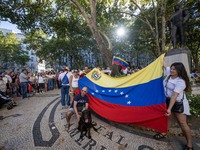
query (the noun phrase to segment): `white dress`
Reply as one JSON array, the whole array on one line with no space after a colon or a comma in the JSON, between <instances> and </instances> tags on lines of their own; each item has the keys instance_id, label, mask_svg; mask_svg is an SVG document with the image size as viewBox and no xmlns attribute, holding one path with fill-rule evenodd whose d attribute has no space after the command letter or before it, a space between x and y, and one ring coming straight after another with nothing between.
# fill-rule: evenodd
<instances>
[{"instance_id":1,"label":"white dress","mask_svg":"<svg viewBox=\"0 0 200 150\"><path fill-rule=\"evenodd\" d=\"M170 75L168 75L163 82L164 87L165 91L165 96L168 97L172 97L173 92L179 93L179 94L176 101L180 102L183 97L184 97L183 101L184 106L184 110L183 114L187 115L191 115L190 112L189 103L186 96L184 92L184 90L186 86L185 82L182 78L178 77L177 77L174 79L173 79L170 77L169 80L168 78L169 76ZM167 78L168 79L168 81L167 83ZM184 93L184 96L183 95Z\"/></svg>"}]
</instances>

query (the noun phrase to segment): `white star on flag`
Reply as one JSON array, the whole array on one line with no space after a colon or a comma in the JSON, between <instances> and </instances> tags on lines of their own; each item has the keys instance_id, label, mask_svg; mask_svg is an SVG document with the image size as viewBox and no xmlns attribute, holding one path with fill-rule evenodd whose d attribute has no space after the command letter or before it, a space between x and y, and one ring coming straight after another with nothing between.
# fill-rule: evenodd
<instances>
[{"instance_id":1,"label":"white star on flag","mask_svg":"<svg viewBox=\"0 0 200 150\"><path fill-rule=\"evenodd\" d=\"M106 90L102 90L103 94L105 91Z\"/></svg>"},{"instance_id":2,"label":"white star on flag","mask_svg":"<svg viewBox=\"0 0 200 150\"><path fill-rule=\"evenodd\" d=\"M116 93L119 91L117 90L113 91Z\"/></svg>"},{"instance_id":3,"label":"white star on flag","mask_svg":"<svg viewBox=\"0 0 200 150\"><path fill-rule=\"evenodd\" d=\"M120 91L120 95L123 95L125 93L121 92Z\"/></svg>"},{"instance_id":4,"label":"white star on flag","mask_svg":"<svg viewBox=\"0 0 200 150\"><path fill-rule=\"evenodd\" d=\"M94 93L90 93L93 95L94 95Z\"/></svg>"},{"instance_id":5,"label":"white star on flag","mask_svg":"<svg viewBox=\"0 0 200 150\"><path fill-rule=\"evenodd\" d=\"M130 105L131 103L131 101L129 101L126 103Z\"/></svg>"},{"instance_id":6,"label":"white star on flag","mask_svg":"<svg viewBox=\"0 0 200 150\"><path fill-rule=\"evenodd\" d=\"M108 90L110 92L113 90Z\"/></svg>"},{"instance_id":7,"label":"white star on flag","mask_svg":"<svg viewBox=\"0 0 200 150\"><path fill-rule=\"evenodd\" d=\"M129 95L128 96L126 93L125 98L128 98Z\"/></svg>"},{"instance_id":8,"label":"white star on flag","mask_svg":"<svg viewBox=\"0 0 200 150\"><path fill-rule=\"evenodd\" d=\"M98 93L100 91L97 90L94 92Z\"/></svg>"}]
</instances>

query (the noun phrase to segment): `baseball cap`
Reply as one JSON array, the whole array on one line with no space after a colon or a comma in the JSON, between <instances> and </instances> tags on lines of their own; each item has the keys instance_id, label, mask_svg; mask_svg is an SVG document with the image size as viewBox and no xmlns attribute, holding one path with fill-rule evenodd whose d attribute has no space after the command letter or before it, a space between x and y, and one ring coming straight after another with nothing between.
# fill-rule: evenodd
<instances>
[{"instance_id":1,"label":"baseball cap","mask_svg":"<svg viewBox=\"0 0 200 150\"><path fill-rule=\"evenodd\" d=\"M67 67L65 67L64 70L69 70L69 68Z\"/></svg>"}]
</instances>

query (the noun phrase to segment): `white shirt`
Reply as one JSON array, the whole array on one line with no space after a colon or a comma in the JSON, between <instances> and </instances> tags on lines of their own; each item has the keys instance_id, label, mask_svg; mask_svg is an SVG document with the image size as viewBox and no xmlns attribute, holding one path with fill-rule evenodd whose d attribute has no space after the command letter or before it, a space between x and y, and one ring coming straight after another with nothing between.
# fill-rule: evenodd
<instances>
[{"instance_id":1,"label":"white shirt","mask_svg":"<svg viewBox=\"0 0 200 150\"><path fill-rule=\"evenodd\" d=\"M36 78L39 84L40 83L44 83L44 78L41 76L37 76Z\"/></svg>"},{"instance_id":2,"label":"white shirt","mask_svg":"<svg viewBox=\"0 0 200 150\"><path fill-rule=\"evenodd\" d=\"M36 78L32 76L29 78L30 83L31 82L35 82L35 80Z\"/></svg>"},{"instance_id":3,"label":"white shirt","mask_svg":"<svg viewBox=\"0 0 200 150\"><path fill-rule=\"evenodd\" d=\"M0 90L1 92L5 92L6 90L6 83L3 79L1 80L0 81Z\"/></svg>"},{"instance_id":4,"label":"white shirt","mask_svg":"<svg viewBox=\"0 0 200 150\"><path fill-rule=\"evenodd\" d=\"M46 74L47 78L52 79L56 76L54 75L47 75Z\"/></svg>"},{"instance_id":5,"label":"white shirt","mask_svg":"<svg viewBox=\"0 0 200 150\"><path fill-rule=\"evenodd\" d=\"M66 74L67 73L68 80L72 74L71 72L65 72L67 71L64 72L60 74L59 75L58 80L62 81L62 80ZM68 83L68 85L69 85L69 84Z\"/></svg>"},{"instance_id":6,"label":"white shirt","mask_svg":"<svg viewBox=\"0 0 200 150\"><path fill-rule=\"evenodd\" d=\"M165 95L168 97L172 97L173 92L179 93L178 98L177 96L177 101L181 101L182 97L183 99L183 93L184 95L183 103L184 107L184 111L183 114L190 115L190 110L189 103L186 96L184 92L184 90L186 86L186 84L184 80L179 77L175 78L176 79L171 79L171 76L169 79L167 84L166 86L166 81L168 78L170 74L170 68L168 67L167 66L166 71L168 75L163 82L164 87L165 91Z\"/></svg>"},{"instance_id":7,"label":"white shirt","mask_svg":"<svg viewBox=\"0 0 200 150\"><path fill-rule=\"evenodd\" d=\"M128 68L124 69L123 70L123 74L127 75L128 69Z\"/></svg>"},{"instance_id":8,"label":"white shirt","mask_svg":"<svg viewBox=\"0 0 200 150\"><path fill-rule=\"evenodd\" d=\"M27 76L28 78L28 76L22 72L22 74L21 72L19 77L20 83L24 82L28 82Z\"/></svg>"},{"instance_id":9,"label":"white shirt","mask_svg":"<svg viewBox=\"0 0 200 150\"><path fill-rule=\"evenodd\" d=\"M78 88L78 85L79 75L76 79L73 74L72 81L72 87L74 88Z\"/></svg>"},{"instance_id":10,"label":"white shirt","mask_svg":"<svg viewBox=\"0 0 200 150\"><path fill-rule=\"evenodd\" d=\"M185 81L179 77L177 77L174 79L173 79L170 77L169 80L168 77L170 76L168 76L167 76L164 81L163 84L164 84L165 92L166 97L172 97L173 93L174 92L179 93L178 98L177 96L177 101L181 101L182 97L183 99L184 90L186 87ZM168 80L168 81L167 83L167 78Z\"/></svg>"},{"instance_id":11,"label":"white shirt","mask_svg":"<svg viewBox=\"0 0 200 150\"><path fill-rule=\"evenodd\" d=\"M8 83L8 78L4 76L2 79L5 83L5 84Z\"/></svg>"},{"instance_id":12,"label":"white shirt","mask_svg":"<svg viewBox=\"0 0 200 150\"><path fill-rule=\"evenodd\" d=\"M5 75L6 79L7 78L10 83L12 83L12 79L9 75Z\"/></svg>"}]
</instances>

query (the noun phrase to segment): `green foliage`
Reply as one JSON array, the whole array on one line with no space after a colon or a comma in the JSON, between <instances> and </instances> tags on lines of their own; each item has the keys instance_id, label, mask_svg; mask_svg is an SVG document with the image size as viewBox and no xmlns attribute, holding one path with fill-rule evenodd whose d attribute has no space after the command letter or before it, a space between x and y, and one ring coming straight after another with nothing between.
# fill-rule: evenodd
<instances>
[{"instance_id":1,"label":"green foliage","mask_svg":"<svg viewBox=\"0 0 200 150\"><path fill-rule=\"evenodd\" d=\"M46 39L47 41L47 35L41 30L32 30L31 32L27 33L26 33L25 37L26 37L23 42L24 44L28 44L27 48L30 49L32 49L36 51L40 49L41 49L42 44Z\"/></svg>"},{"instance_id":2,"label":"green foliage","mask_svg":"<svg viewBox=\"0 0 200 150\"><path fill-rule=\"evenodd\" d=\"M187 98L189 101L190 107L190 111L192 114L193 115L197 117L200 117L200 95L188 94L187 93Z\"/></svg>"},{"instance_id":3,"label":"green foliage","mask_svg":"<svg viewBox=\"0 0 200 150\"><path fill-rule=\"evenodd\" d=\"M140 20L142 19L135 18L135 21L128 27L128 31L127 35L128 37L123 43L124 46L126 42L127 44L127 50L129 46L131 58L134 58L134 62L136 66L144 66L150 63L151 62L153 57L157 57L158 53L156 50L156 47L155 38L152 32L147 24L142 21ZM146 15L151 24L154 24L154 12L152 8L142 8L142 13ZM159 29L159 33L158 34L160 38L161 36L161 29ZM138 14L137 16L143 18L143 16L142 14ZM160 22L160 20L162 19L158 18L158 22ZM152 58L147 58L150 56L152 56ZM146 59L144 62L143 59ZM161 39L160 42L161 44Z\"/></svg>"},{"instance_id":4,"label":"green foliage","mask_svg":"<svg viewBox=\"0 0 200 150\"><path fill-rule=\"evenodd\" d=\"M8 21L17 24L22 31L34 36L28 38L27 43L30 43L29 48L36 50L41 59L45 58L49 58L50 52L55 60L57 59L62 60L58 53L61 51L62 55L69 55L71 60L70 61L76 61L80 63L82 60L82 56L78 53L80 49L91 51L95 54L94 58L100 59L97 51L100 46L96 44L98 39L91 34L91 23L87 23L81 12L73 2L73 1L77 1L88 15L88 16L96 18L94 25L98 28L93 30L97 31L99 30L106 34L111 40L113 45L113 52L121 51L120 55L123 59L123 54L130 56L130 58L143 54L148 54L151 56L158 56L158 46L161 47L163 34L162 17L164 16L167 22L174 11L174 6L179 0L157 1L150 1L146 0L138 1L131 1L125 0L121 1L113 0L103 0L95 1L96 13L91 14L91 6L89 0L55 0L47 1L49 0L27 1L23 3L20 1L9 1L4 1L0 2L0 20ZM199 58L199 19L194 17L194 12L198 13L199 1L188 0L187 2L183 1L183 7L187 7L192 17L189 22L189 29L187 33L188 46L191 51L192 59L192 63L195 62L195 66L198 66ZM125 26L128 31L125 37L116 40L115 29L120 26ZM166 30L166 46L170 46L169 30ZM105 45L105 50L109 42L102 36L103 41L101 47ZM155 22L158 22L158 42L156 42L156 31ZM41 31L46 37L33 35L37 31ZM166 13L161 9L162 3L166 3ZM157 11L157 21L155 18L155 14ZM154 9L152 2L156 3ZM152 27L150 30L150 24ZM149 59L146 56L145 59ZM103 57L104 52L102 54Z\"/></svg>"},{"instance_id":5,"label":"green foliage","mask_svg":"<svg viewBox=\"0 0 200 150\"><path fill-rule=\"evenodd\" d=\"M5 36L4 36L2 32L0 30L0 49L1 53L0 58L1 63L7 63L14 62L18 64L24 65L29 59L29 56L27 56L27 52L24 51L21 46L20 43L16 37L14 33L10 33Z\"/></svg>"},{"instance_id":6,"label":"green foliage","mask_svg":"<svg viewBox=\"0 0 200 150\"><path fill-rule=\"evenodd\" d=\"M189 20L186 25L187 25L186 31L186 44L189 49L190 49L192 58L192 64L193 68L192 69L196 68L200 69L199 67L200 53L200 34L200 14L199 10L200 6L200 1L196 1L196 2L190 0L190 1L187 2L186 8L190 8L188 10L190 14L190 16Z\"/></svg>"},{"instance_id":7,"label":"green foliage","mask_svg":"<svg viewBox=\"0 0 200 150\"><path fill-rule=\"evenodd\" d=\"M50 6L52 6L52 3L49 1L44 3L38 2L32 3L34 2L29 1L25 2L21 1L14 1L11 0L7 1L1 1L0 4L0 12L1 20L6 21L8 21L18 25L19 29L20 29L25 32L26 31L27 33L30 29L34 29L42 27L41 26L45 27L44 22L47 21L47 18L45 18L46 15L50 13L51 15L51 10ZM40 21L40 25L39 23Z\"/></svg>"}]
</instances>

